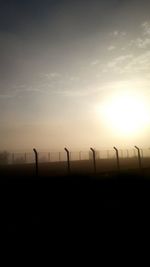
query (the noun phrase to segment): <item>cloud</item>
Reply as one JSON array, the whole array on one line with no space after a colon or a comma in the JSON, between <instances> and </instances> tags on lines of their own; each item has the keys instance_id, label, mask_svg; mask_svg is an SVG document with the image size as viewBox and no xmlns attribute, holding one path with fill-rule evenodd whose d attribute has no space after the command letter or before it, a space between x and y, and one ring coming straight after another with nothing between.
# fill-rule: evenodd
<instances>
[{"instance_id":1,"label":"cloud","mask_svg":"<svg viewBox=\"0 0 150 267\"><path fill-rule=\"evenodd\" d=\"M119 32L118 31L114 31L113 34L114 36L118 36Z\"/></svg>"},{"instance_id":2,"label":"cloud","mask_svg":"<svg viewBox=\"0 0 150 267\"><path fill-rule=\"evenodd\" d=\"M80 77L78 76L70 76L70 78L69 78L71 82L76 82L80 80Z\"/></svg>"},{"instance_id":3,"label":"cloud","mask_svg":"<svg viewBox=\"0 0 150 267\"><path fill-rule=\"evenodd\" d=\"M143 38L143 39L139 37L137 39L133 40L132 39L129 43L129 46L136 46L138 48L145 49L150 46L150 38Z\"/></svg>"},{"instance_id":4,"label":"cloud","mask_svg":"<svg viewBox=\"0 0 150 267\"><path fill-rule=\"evenodd\" d=\"M56 72L51 73L50 74L49 73L50 77L54 78L59 77L61 77L61 74Z\"/></svg>"},{"instance_id":5,"label":"cloud","mask_svg":"<svg viewBox=\"0 0 150 267\"><path fill-rule=\"evenodd\" d=\"M13 97L13 94L0 94L0 99L8 99Z\"/></svg>"},{"instance_id":6,"label":"cloud","mask_svg":"<svg viewBox=\"0 0 150 267\"><path fill-rule=\"evenodd\" d=\"M124 63L124 61L128 60L134 57L133 56L132 54L127 54L125 55L120 55L120 56L113 59L112 61L108 62L106 68L113 68L122 63Z\"/></svg>"},{"instance_id":7,"label":"cloud","mask_svg":"<svg viewBox=\"0 0 150 267\"><path fill-rule=\"evenodd\" d=\"M69 90L61 90L53 91L54 94L57 94L62 95L68 97L83 97L89 95L89 91L86 91L82 90L84 91L80 90L71 90L67 89Z\"/></svg>"},{"instance_id":8,"label":"cloud","mask_svg":"<svg viewBox=\"0 0 150 267\"><path fill-rule=\"evenodd\" d=\"M146 52L138 56L133 58L125 67L124 65L123 72L132 72L149 71L150 69L150 51L146 51Z\"/></svg>"},{"instance_id":9,"label":"cloud","mask_svg":"<svg viewBox=\"0 0 150 267\"><path fill-rule=\"evenodd\" d=\"M120 55L120 56L115 58L107 63L106 64L103 69L102 72L105 73L110 72L110 71L115 73L122 74L129 73L127 74L143 73L145 76L148 71L149 73L150 67L150 51L145 51L145 52L141 54L138 56L132 55L134 54Z\"/></svg>"},{"instance_id":10,"label":"cloud","mask_svg":"<svg viewBox=\"0 0 150 267\"><path fill-rule=\"evenodd\" d=\"M115 37L124 37L128 34L124 31L115 30L109 34L112 36Z\"/></svg>"},{"instance_id":11,"label":"cloud","mask_svg":"<svg viewBox=\"0 0 150 267\"><path fill-rule=\"evenodd\" d=\"M130 40L128 44L126 45L128 46L123 47L124 50L129 48L130 47L142 49L146 49L150 47L150 22L148 22L146 21L141 24L142 31L137 38Z\"/></svg>"},{"instance_id":12,"label":"cloud","mask_svg":"<svg viewBox=\"0 0 150 267\"><path fill-rule=\"evenodd\" d=\"M116 47L112 45L107 48L110 52L111 51L116 49Z\"/></svg>"},{"instance_id":13,"label":"cloud","mask_svg":"<svg viewBox=\"0 0 150 267\"><path fill-rule=\"evenodd\" d=\"M52 72L48 73L43 73L42 72L41 77L43 77L47 78L51 80L55 78L60 78L62 75L60 73L56 72Z\"/></svg>"},{"instance_id":14,"label":"cloud","mask_svg":"<svg viewBox=\"0 0 150 267\"><path fill-rule=\"evenodd\" d=\"M150 35L150 21L147 21L143 22L141 26L143 30L143 34L146 35Z\"/></svg>"},{"instance_id":15,"label":"cloud","mask_svg":"<svg viewBox=\"0 0 150 267\"><path fill-rule=\"evenodd\" d=\"M14 86L8 90L8 93L0 94L0 99L9 99L13 98L12 99L16 97L21 97L19 96L23 97L24 94L28 94L28 93L30 94L31 92L36 93L48 94L49 92L50 91L46 90L36 87L36 88L32 86L24 85L17 85L15 86Z\"/></svg>"},{"instance_id":16,"label":"cloud","mask_svg":"<svg viewBox=\"0 0 150 267\"><path fill-rule=\"evenodd\" d=\"M21 93L39 92L42 93L40 92L45 93L45 91L37 87L35 88L36 87L25 85L27 86L22 87L24 88L17 86L18 89L17 89L12 92L16 95L20 94Z\"/></svg>"},{"instance_id":17,"label":"cloud","mask_svg":"<svg viewBox=\"0 0 150 267\"><path fill-rule=\"evenodd\" d=\"M94 66L99 64L99 60L97 59L96 59L90 63L92 64L90 65Z\"/></svg>"}]
</instances>

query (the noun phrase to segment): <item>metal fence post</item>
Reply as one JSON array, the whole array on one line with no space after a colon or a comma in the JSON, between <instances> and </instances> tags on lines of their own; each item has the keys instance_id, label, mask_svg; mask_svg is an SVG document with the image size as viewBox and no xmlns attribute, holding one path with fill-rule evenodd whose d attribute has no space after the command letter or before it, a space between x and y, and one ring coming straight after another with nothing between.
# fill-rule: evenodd
<instances>
[{"instance_id":1,"label":"metal fence post","mask_svg":"<svg viewBox=\"0 0 150 267\"><path fill-rule=\"evenodd\" d=\"M35 156L35 166L36 176L38 176L38 153L36 149L35 148L33 149Z\"/></svg>"},{"instance_id":2,"label":"metal fence post","mask_svg":"<svg viewBox=\"0 0 150 267\"><path fill-rule=\"evenodd\" d=\"M67 155L67 168L69 174L70 172L70 158L69 151L65 146L64 150L66 151Z\"/></svg>"},{"instance_id":3,"label":"metal fence post","mask_svg":"<svg viewBox=\"0 0 150 267\"><path fill-rule=\"evenodd\" d=\"M141 162L140 148L136 146L133 146L137 149L138 153L138 157L139 169L141 170L142 167Z\"/></svg>"},{"instance_id":4,"label":"metal fence post","mask_svg":"<svg viewBox=\"0 0 150 267\"><path fill-rule=\"evenodd\" d=\"M120 170L120 165L119 156L118 149L115 147L113 147L116 152L117 166L119 172Z\"/></svg>"},{"instance_id":5,"label":"metal fence post","mask_svg":"<svg viewBox=\"0 0 150 267\"><path fill-rule=\"evenodd\" d=\"M94 173L96 173L96 158L95 151L91 146L90 150L92 151L93 155L93 163L94 169Z\"/></svg>"}]
</instances>

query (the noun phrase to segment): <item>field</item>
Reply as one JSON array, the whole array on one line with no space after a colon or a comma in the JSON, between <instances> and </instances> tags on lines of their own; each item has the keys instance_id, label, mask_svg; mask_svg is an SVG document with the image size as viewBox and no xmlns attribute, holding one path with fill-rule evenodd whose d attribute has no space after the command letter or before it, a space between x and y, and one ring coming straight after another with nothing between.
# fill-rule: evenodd
<instances>
[{"instance_id":1,"label":"field","mask_svg":"<svg viewBox=\"0 0 150 267\"><path fill-rule=\"evenodd\" d=\"M35 176L35 164L0 165L1 183L1 200L3 212L7 214L4 218L7 218L8 232L31 232L36 234L44 225L49 224L55 221L55 225L62 219L66 222L66 218L72 221L72 218L79 220L85 216L90 215L94 218L104 210L109 211L113 209L121 210L125 208L130 209L149 208L150 200L150 174L149 159L145 159L142 163L146 167L140 170L138 167L138 160L133 158L129 165L129 159L120 161L121 171L117 170L116 160L112 159L106 160L102 159L96 162L97 173L94 173L93 165L93 161L72 161L70 175L67 171L67 166L66 162L39 163L39 175Z\"/></svg>"},{"instance_id":2,"label":"field","mask_svg":"<svg viewBox=\"0 0 150 267\"><path fill-rule=\"evenodd\" d=\"M5 177L7 178L16 177L21 178L22 176L27 178L30 179L30 177L34 177L35 175L35 163L23 163L19 164L0 165L0 170L1 178L2 176L5 183ZM67 162L65 161L61 161L59 162L39 162L38 167L38 173L39 177L45 177L64 176L68 173L67 166ZM70 161L70 173L74 175L78 175L87 174L85 175L93 174L94 171L93 160L73 160L75 161ZM100 159L96 160L96 173L99 174L117 171L117 163L115 158L111 159ZM130 170L135 170L139 168L139 163L137 157L133 158L120 158L120 169L121 171ZM150 157L146 157L141 159L141 164L143 169L145 169L150 168Z\"/></svg>"}]
</instances>

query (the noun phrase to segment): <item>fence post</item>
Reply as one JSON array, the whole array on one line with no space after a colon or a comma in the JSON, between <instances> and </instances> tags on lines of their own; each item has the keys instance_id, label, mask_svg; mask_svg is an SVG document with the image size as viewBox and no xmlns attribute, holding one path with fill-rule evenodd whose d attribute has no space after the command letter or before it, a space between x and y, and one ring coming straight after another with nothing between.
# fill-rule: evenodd
<instances>
[{"instance_id":1,"label":"fence post","mask_svg":"<svg viewBox=\"0 0 150 267\"><path fill-rule=\"evenodd\" d=\"M38 178L38 153L36 149L35 148L33 149L35 156L35 167L36 175Z\"/></svg>"},{"instance_id":2,"label":"fence post","mask_svg":"<svg viewBox=\"0 0 150 267\"><path fill-rule=\"evenodd\" d=\"M140 148L136 146L133 146L137 149L138 153L138 157L139 169L141 170L142 167L141 162Z\"/></svg>"},{"instance_id":3,"label":"fence post","mask_svg":"<svg viewBox=\"0 0 150 267\"><path fill-rule=\"evenodd\" d=\"M27 161L27 156L25 152L24 156L25 164Z\"/></svg>"},{"instance_id":4,"label":"fence post","mask_svg":"<svg viewBox=\"0 0 150 267\"><path fill-rule=\"evenodd\" d=\"M119 156L118 149L115 147L113 147L116 152L117 166L119 172L120 170L120 165Z\"/></svg>"},{"instance_id":5,"label":"fence post","mask_svg":"<svg viewBox=\"0 0 150 267\"><path fill-rule=\"evenodd\" d=\"M90 150L92 151L93 155L93 161L94 169L94 173L96 173L96 158L95 151L91 146Z\"/></svg>"},{"instance_id":6,"label":"fence post","mask_svg":"<svg viewBox=\"0 0 150 267\"><path fill-rule=\"evenodd\" d=\"M70 174L70 158L69 151L65 146L64 150L66 151L67 155L67 166L68 174Z\"/></svg>"}]
</instances>

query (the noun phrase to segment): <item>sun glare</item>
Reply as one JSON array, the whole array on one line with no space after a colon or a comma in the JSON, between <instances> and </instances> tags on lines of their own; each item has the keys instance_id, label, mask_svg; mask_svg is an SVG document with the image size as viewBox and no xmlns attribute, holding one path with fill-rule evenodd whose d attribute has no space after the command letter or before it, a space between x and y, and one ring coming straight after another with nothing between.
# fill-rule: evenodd
<instances>
[{"instance_id":1,"label":"sun glare","mask_svg":"<svg viewBox=\"0 0 150 267\"><path fill-rule=\"evenodd\" d=\"M116 133L123 135L129 136L139 134L142 130L146 130L146 129L150 124L150 111L146 98L145 98L136 92L127 91L120 92L118 92L113 95L106 100L105 100L100 109L102 117L105 123L110 129Z\"/></svg>"}]
</instances>

